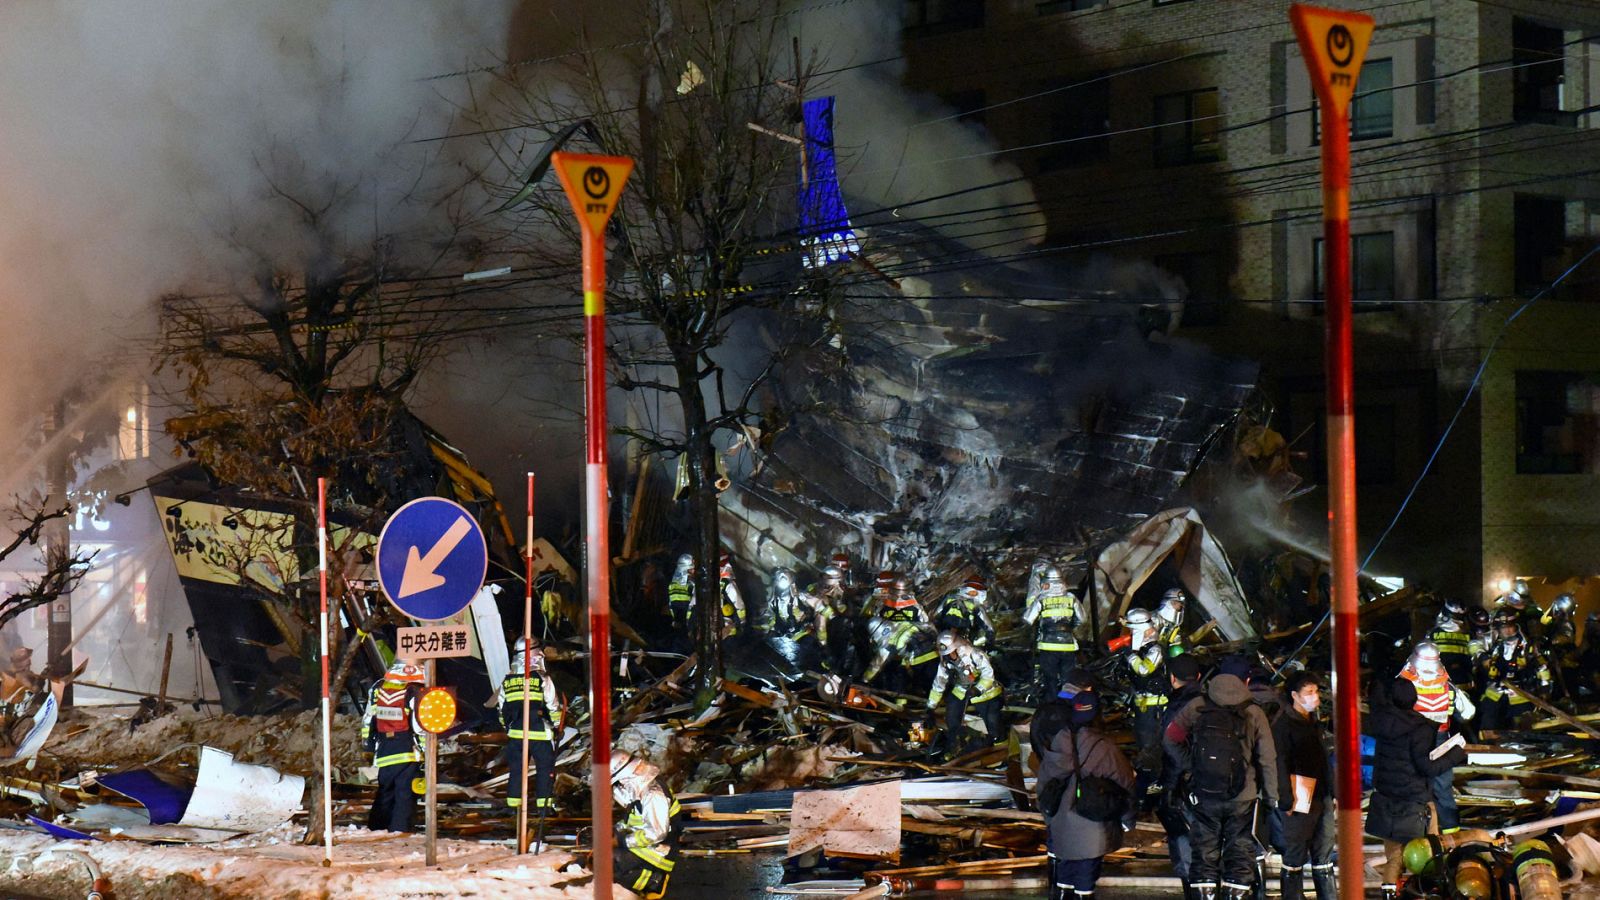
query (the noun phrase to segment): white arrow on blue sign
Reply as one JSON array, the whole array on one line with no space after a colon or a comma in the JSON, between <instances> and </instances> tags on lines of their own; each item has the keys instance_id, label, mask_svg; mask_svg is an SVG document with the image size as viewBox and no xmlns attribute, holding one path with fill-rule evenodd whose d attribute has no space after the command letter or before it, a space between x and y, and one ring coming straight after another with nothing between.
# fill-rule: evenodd
<instances>
[{"instance_id":1,"label":"white arrow on blue sign","mask_svg":"<svg viewBox=\"0 0 1600 900\"><path fill-rule=\"evenodd\" d=\"M487 546L483 532L471 514L457 503L440 497L424 497L406 503L390 517L380 535L377 554L378 579L389 601L404 614L421 622L448 619L467 607L482 585L487 571Z\"/></svg>"}]
</instances>

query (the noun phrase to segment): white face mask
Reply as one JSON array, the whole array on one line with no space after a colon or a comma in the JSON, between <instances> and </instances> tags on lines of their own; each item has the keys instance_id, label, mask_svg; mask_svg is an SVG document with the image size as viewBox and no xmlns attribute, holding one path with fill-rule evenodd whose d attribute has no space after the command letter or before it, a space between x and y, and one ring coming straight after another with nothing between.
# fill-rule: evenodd
<instances>
[{"instance_id":1,"label":"white face mask","mask_svg":"<svg viewBox=\"0 0 1600 900\"><path fill-rule=\"evenodd\" d=\"M1320 708L1320 692L1315 694L1296 693L1294 696L1294 704L1299 710L1308 715L1314 714Z\"/></svg>"}]
</instances>

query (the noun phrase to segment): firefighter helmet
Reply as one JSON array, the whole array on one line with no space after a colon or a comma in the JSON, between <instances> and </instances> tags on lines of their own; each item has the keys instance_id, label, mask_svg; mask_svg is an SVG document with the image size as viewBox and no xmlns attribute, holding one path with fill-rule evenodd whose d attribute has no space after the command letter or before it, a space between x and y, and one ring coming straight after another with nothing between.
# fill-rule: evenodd
<instances>
[{"instance_id":1,"label":"firefighter helmet","mask_svg":"<svg viewBox=\"0 0 1600 900\"><path fill-rule=\"evenodd\" d=\"M833 586L842 585L845 575L844 570L836 564L831 564L826 566L822 570L822 576L824 583Z\"/></svg>"},{"instance_id":2,"label":"firefighter helmet","mask_svg":"<svg viewBox=\"0 0 1600 900\"><path fill-rule=\"evenodd\" d=\"M772 585L774 592L779 595L786 595L792 592L794 587L794 581L793 572L787 568L780 567L773 572Z\"/></svg>"},{"instance_id":3,"label":"firefighter helmet","mask_svg":"<svg viewBox=\"0 0 1600 900\"><path fill-rule=\"evenodd\" d=\"M1512 592L1525 600L1529 599L1531 595L1529 584L1526 579L1519 578L1514 580Z\"/></svg>"},{"instance_id":4,"label":"firefighter helmet","mask_svg":"<svg viewBox=\"0 0 1600 900\"><path fill-rule=\"evenodd\" d=\"M987 595L987 590L986 585L982 580L974 578L965 582L962 589L964 596L970 600L981 602L985 600Z\"/></svg>"},{"instance_id":5,"label":"firefighter helmet","mask_svg":"<svg viewBox=\"0 0 1600 900\"><path fill-rule=\"evenodd\" d=\"M512 671L517 673L525 668L541 673L545 672L545 656L543 646L536 637L533 641L531 653L527 652L528 646L523 637L517 637L513 648ZM527 660L523 658L526 652Z\"/></svg>"},{"instance_id":6,"label":"firefighter helmet","mask_svg":"<svg viewBox=\"0 0 1600 900\"><path fill-rule=\"evenodd\" d=\"M1052 564L1047 566L1044 570L1043 574L1043 578L1045 582L1057 581L1061 581L1063 577L1060 569L1056 566Z\"/></svg>"},{"instance_id":7,"label":"firefighter helmet","mask_svg":"<svg viewBox=\"0 0 1600 900\"><path fill-rule=\"evenodd\" d=\"M1183 591L1178 588L1169 588L1163 593L1161 603L1154 615L1171 625L1178 625L1182 623L1186 607L1187 599Z\"/></svg>"},{"instance_id":8,"label":"firefighter helmet","mask_svg":"<svg viewBox=\"0 0 1600 900\"><path fill-rule=\"evenodd\" d=\"M1493 625L1500 633L1502 637L1510 638L1520 633L1520 625L1517 611L1510 607L1502 607L1493 614Z\"/></svg>"},{"instance_id":9,"label":"firefighter helmet","mask_svg":"<svg viewBox=\"0 0 1600 900\"><path fill-rule=\"evenodd\" d=\"M1412 669L1425 678L1433 678L1437 676L1440 670L1440 654L1438 646L1429 640L1417 643L1409 660Z\"/></svg>"},{"instance_id":10,"label":"firefighter helmet","mask_svg":"<svg viewBox=\"0 0 1600 900\"><path fill-rule=\"evenodd\" d=\"M411 659L396 659L387 670L386 679L393 682L416 683L421 684L424 680L424 670Z\"/></svg>"},{"instance_id":11,"label":"firefighter helmet","mask_svg":"<svg viewBox=\"0 0 1600 900\"><path fill-rule=\"evenodd\" d=\"M1468 614L1468 620L1472 627L1476 629L1486 628L1490 625L1491 619L1489 611L1481 606L1471 608Z\"/></svg>"},{"instance_id":12,"label":"firefighter helmet","mask_svg":"<svg viewBox=\"0 0 1600 900\"><path fill-rule=\"evenodd\" d=\"M954 631L946 630L939 633L937 640L937 649L940 656L947 656L953 653L961 639Z\"/></svg>"},{"instance_id":13,"label":"firefighter helmet","mask_svg":"<svg viewBox=\"0 0 1600 900\"><path fill-rule=\"evenodd\" d=\"M1123 624L1131 629L1147 627L1152 624L1152 618L1151 614L1148 610L1141 608L1129 609L1123 620Z\"/></svg>"},{"instance_id":14,"label":"firefighter helmet","mask_svg":"<svg viewBox=\"0 0 1600 900\"><path fill-rule=\"evenodd\" d=\"M630 779L647 780L654 777L658 770L651 764L646 761L633 756L625 752L613 753L610 762L611 781L614 785Z\"/></svg>"},{"instance_id":15,"label":"firefighter helmet","mask_svg":"<svg viewBox=\"0 0 1600 900\"><path fill-rule=\"evenodd\" d=\"M1550 612L1570 615L1575 610L1576 602L1574 595L1570 593L1564 593L1557 596L1552 602L1550 608Z\"/></svg>"},{"instance_id":16,"label":"firefighter helmet","mask_svg":"<svg viewBox=\"0 0 1600 900\"><path fill-rule=\"evenodd\" d=\"M675 577L686 577L694 572L694 558L691 554L685 553L679 556L676 563L676 568Z\"/></svg>"},{"instance_id":17,"label":"firefighter helmet","mask_svg":"<svg viewBox=\"0 0 1600 900\"><path fill-rule=\"evenodd\" d=\"M836 552L831 558L831 564L846 572L850 569L850 560L847 554L843 552Z\"/></svg>"}]
</instances>

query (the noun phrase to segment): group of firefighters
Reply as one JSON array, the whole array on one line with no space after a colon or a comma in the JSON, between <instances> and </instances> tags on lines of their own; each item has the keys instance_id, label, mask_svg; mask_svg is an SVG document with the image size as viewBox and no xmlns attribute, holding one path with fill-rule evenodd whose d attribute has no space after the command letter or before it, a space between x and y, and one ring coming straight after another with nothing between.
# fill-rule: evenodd
<instances>
[{"instance_id":1,"label":"group of firefighters","mask_svg":"<svg viewBox=\"0 0 1600 900\"><path fill-rule=\"evenodd\" d=\"M835 686L858 679L893 697L923 700L931 724L944 700L945 752L958 753L968 713L982 723L990 745L1005 741L1000 717L1005 695L989 655L996 638L983 581L969 580L926 610L902 573L882 572L869 592L854 590L848 558L841 554L822 567L820 581L802 589L789 568L774 571L763 615L752 623L725 556L720 562L719 602L727 636L750 630L812 646ZM1600 672L1600 639L1577 644L1573 596L1564 594L1541 610L1520 581L1488 610L1446 600L1429 635L1415 646L1399 677L1415 689L1415 711L1440 724L1473 720L1483 729L1515 727L1533 710L1529 697L1592 690L1583 672ZM1155 610L1132 608L1122 617L1123 635L1107 643L1112 667L1096 667L1102 676L1119 668L1136 746L1137 794L1161 794L1173 710L1191 700L1179 683L1195 684L1195 665L1173 665L1188 652L1183 635L1187 599L1180 589L1168 589ZM371 690L361 733L380 775L369 828L409 831L418 795L424 792L416 705L423 681L422 669L410 660L398 660ZM664 895L681 826L678 805L648 761L619 753L613 760L613 795L627 811L618 821L616 880L646 898ZM541 816L552 808L555 740L564 710L540 647L515 641L510 673L498 691L500 716L507 733L508 806L521 805L522 736L529 738L534 806ZM1032 567L1022 618L1033 630L1035 684L1048 686L1043 699L1067 696L1093 677L1078 666L1080 603L1056 564L1040 558ZM680 557L667 595L674 627L687 630L696 605L693 557ZM1446 772L1430 784L1440 829L1458 827L1452 782ZM1271 679L1248 676L1241 680L1253 690ZM1327 860L1312 859L1306 866L1319 872ZM1600 627L1588 627L1585 637L1600 636ZM857 650L863 634L868 650Z\"/></svg>"}]
</instances>

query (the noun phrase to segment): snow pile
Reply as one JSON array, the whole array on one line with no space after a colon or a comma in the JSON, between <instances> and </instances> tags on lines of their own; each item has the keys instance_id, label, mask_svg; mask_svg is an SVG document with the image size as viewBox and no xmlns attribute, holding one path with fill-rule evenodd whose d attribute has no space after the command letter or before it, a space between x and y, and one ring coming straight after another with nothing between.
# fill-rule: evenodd
<instances>
[{"instance_id":1,"label":"snow pile","mask_svg":"<svg viewBox=\"0 0 1600 900\"><path fill-rule=\"evenodd\" d=\"M272 831L207 846L154 846L130 842L59 842L49 837L17 832L0 835L0 891L52 896L83 896L89 884L86 866L73 853L42 855L57 847L91 856L122 900L201 898L391 898L576 898L589 896L588 874L566 852L556 851L518 858L510 847L441 839L438 843L438 867L425 868L423 837L350 828L337 831L333 866L322 868L322 847L295 844L299 828L286 826Z\"/></svg>"}]
</instances>

